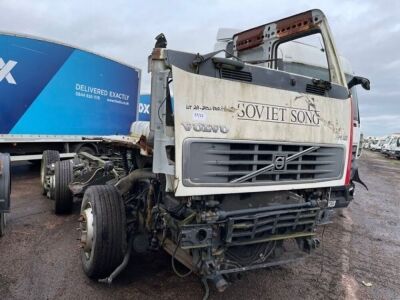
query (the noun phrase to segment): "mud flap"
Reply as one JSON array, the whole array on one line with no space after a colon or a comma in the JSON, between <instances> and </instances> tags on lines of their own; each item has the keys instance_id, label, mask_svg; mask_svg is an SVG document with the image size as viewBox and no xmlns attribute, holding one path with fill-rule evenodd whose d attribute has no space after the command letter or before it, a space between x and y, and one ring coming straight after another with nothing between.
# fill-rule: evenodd
<instances>
[{"instance_id":1,"label":"mud flap","mask_svg":"<svg viewBox=\"0 0 400 300\"><path fill-rule=\"evenodd\" d=\"M357 168L354 173L351 179L353 182L357 182L359 183L366 188L367 191L368 189L367 185L363 182L359 176L358 168Z\"/></svg>"}]
</instances>

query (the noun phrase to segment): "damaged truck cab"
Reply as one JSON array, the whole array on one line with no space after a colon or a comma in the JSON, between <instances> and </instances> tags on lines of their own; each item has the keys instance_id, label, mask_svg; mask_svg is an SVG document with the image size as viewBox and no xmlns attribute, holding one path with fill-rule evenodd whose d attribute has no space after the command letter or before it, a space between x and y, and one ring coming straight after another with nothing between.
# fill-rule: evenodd
<instances>
[{"instance_id":1,"label":"damaged truck cab","mask_svg":"<svg viewBox=\"0 0 400 300\"><path fill-rule=\"evenodd\" d=\"M152 83L152 102L151 129L154 133L153 173L165 175L165 194L171 206L181 211L173 214L165 208L177 225L169 238L190 257L191 268L221 284L221 275L293 261L282 253L282 244L289 239L295 239L302 250L308 251L317 245L315 228L331 208L347 206L352 197L353 187L350 180L352 137L352 106L345 77L325 16L317 9L235 34L228 58L215 57L215 52L204 56L158 48L154 49L151 59ZM278 50L281 44L318 33L323 40L328 66L328 78L313 78L279 70ZM175 99L172 107L171 89ZM192 220L179 224L192 216Z\"/></svg>"},{"instance_id":2,"label":"damaged truck cab","mask_svg":"<svg viewBox=\"0 0 400 300\"><path fill-rule=\"evenodd\" d=\"M171 254L173 270L182 277L194 272L200 275L204 282L213 281L219 291L223 291L235 273L296 261L318 245L315 227L328 221L331 209L346 207L352 199L354 188L351 177L353 115L351 97L339 57L324 14L319 10L312 10L235 34L224 52L226 57L219 57L217 52L204 55L181 52L167 49L165 37L161 34L150 57L151 85L151 113L150 130L133 133L140 137L140 157L127 174L110 184L88 187L83 196L81 221L82 261L86 274L93 278L108 277L104 280L109 283L127 263L131 251L142 252L163 248ZM291 71L282 70L279 58L279 49L284 43L313 36L318 34L323 45L328 70L325 76L313 77ZM174 267L177 260L190 270L183 275ZM76 182L70 184L71 191Z\"/></svg>"}]
</instances>

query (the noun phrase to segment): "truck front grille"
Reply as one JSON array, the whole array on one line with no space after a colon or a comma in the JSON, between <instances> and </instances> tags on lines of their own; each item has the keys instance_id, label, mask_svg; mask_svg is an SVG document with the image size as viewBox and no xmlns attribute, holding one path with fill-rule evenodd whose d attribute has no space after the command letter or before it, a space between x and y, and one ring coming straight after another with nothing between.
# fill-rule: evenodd
<instances>
[{"instance_id":1,"label":"truck front grille","mask_svg":"<svg viewBox=\"0 0 400 300\"><path fill-rule=\"evenodd\" d=\"M183 147L183 172L184 186L226 186L249 185L264 185L323 181L335 179L339 179L342 175L344 159L344 148L339 146L313 145L298 145L279 143L269 143L226 141L216 140L201 141L193 139L187 139ZM257 176L248 176L257 171Z\"/></svg>"},{"instance_id":2,"label":"truck front grille","mask_svg":"<svg viewBox=\"0 0 400 300\"><path fill-rule=\"evenodd\" d=\"M312 232L317 220L319 210L318 206L313 208L305 208L286 210L280 210L267 212L251 215L241 216L228 218L227 223L225 240L228 244L235 245L245 244L250 242L255 243L269 237L279 235L283 235L288 232L292 234L298 232Z\"/></svg>"}]
</instances>

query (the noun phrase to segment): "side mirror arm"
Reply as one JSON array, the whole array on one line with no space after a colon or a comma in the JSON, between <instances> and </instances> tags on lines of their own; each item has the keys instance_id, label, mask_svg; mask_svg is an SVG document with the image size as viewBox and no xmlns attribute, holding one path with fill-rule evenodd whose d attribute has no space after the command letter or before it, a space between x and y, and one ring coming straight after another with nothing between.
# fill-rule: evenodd
<instances>
[{"instance_id":1,"label":"side mirror arm","mask_svg":"<svg viewBox=\"0 0 400 300\"><path fill-rule=\"evenodd\" d=\"M362 87L366 90L370 90L370 83L369 79L362 77L358 76L354 76L348 83L348 89L350 89L354 86L361 84Z\"/></svg>"}]
</instances>

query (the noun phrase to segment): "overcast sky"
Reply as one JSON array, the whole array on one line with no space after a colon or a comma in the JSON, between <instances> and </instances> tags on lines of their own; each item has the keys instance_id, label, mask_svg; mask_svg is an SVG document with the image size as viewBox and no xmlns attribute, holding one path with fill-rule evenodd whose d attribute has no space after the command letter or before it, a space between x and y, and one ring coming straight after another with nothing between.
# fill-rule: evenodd
<instances>
[{"instance_id":1,"label":"overcast sky","mask_svg":"<svg viewBox=\"0 0 400 300\"><path fill-rule=\"evenodd\" d=\"M356 74L371 79L371 92L365 92L359 88L360 112L364 135L383 135L400 131L400 1L375 1L371 0L357 1L335 1L289 0L271 1L261 0L247 1L243 0L185 1L168 0L150 1L116 0L111 1L59 0L0 0L0 31L29 34L66 43L112 57L142 69L142 91L148 92L150 76L147 72L147 58L154 44L154 37L162 31L166 36L169 48L186 51L205 53L213 51L217 30L221 27L246 29L314 8L321 8L327 16L338 48L341 54L350 61Z\"/></svg>"}]
</instances>

